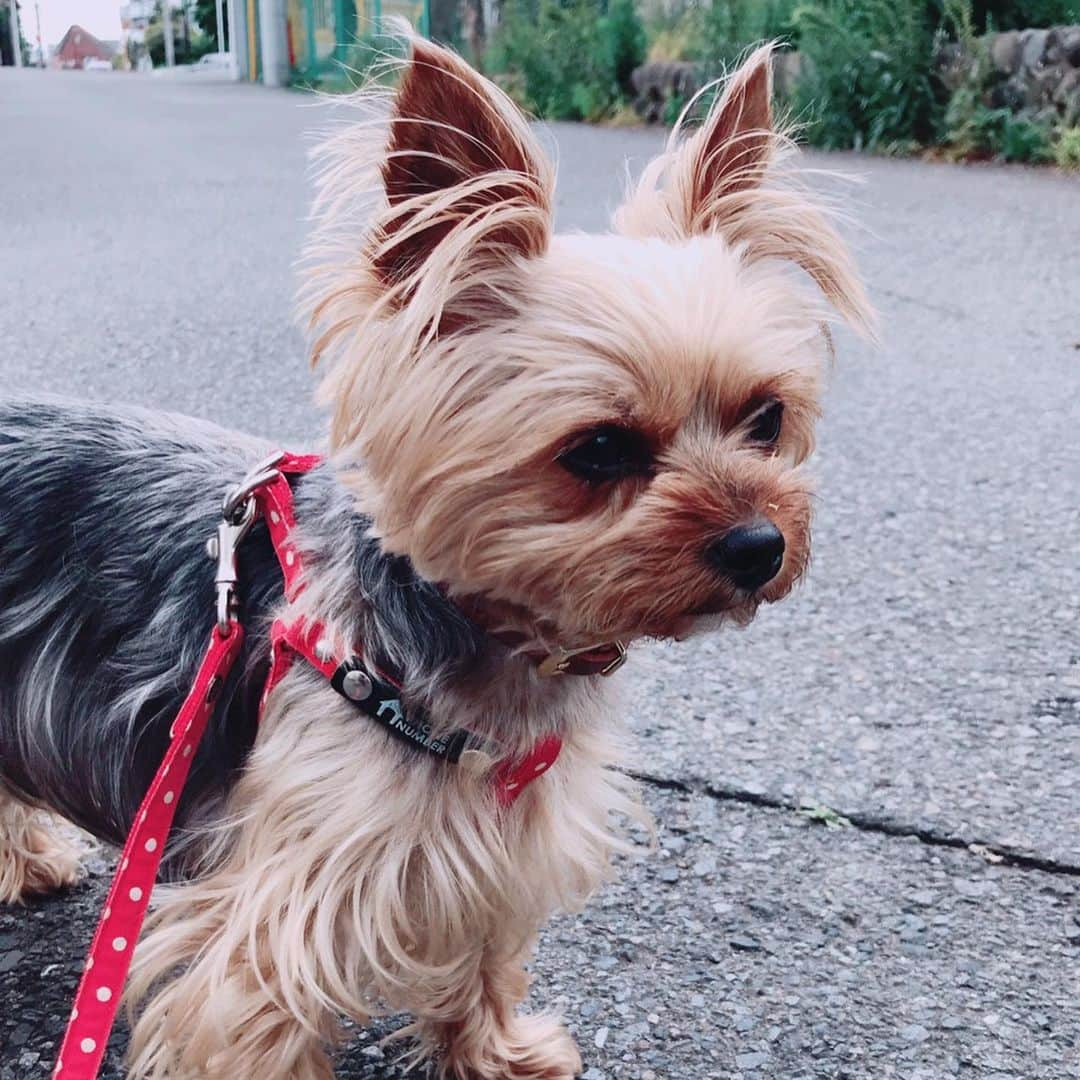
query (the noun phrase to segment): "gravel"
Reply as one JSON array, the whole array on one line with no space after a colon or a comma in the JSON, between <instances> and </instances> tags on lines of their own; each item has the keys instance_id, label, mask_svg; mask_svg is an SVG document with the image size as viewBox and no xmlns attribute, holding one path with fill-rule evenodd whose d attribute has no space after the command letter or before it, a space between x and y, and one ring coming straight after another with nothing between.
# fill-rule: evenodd
<instances>
[{"instance_id":1,"label":"gravel","mask_svg":"<svg viewBox=\"0 0 1080 1080\"><path fill-rule=\"evenodd\" d=\"M659 822L659 850L624 862L622 877L578 917L560 916L541 936L530 1006L561 1010L580 1044L590 1077L696 1080L754 1074L778 1078L924 1078L1016 1076L1028 1080L1080 1078L1080 1010L1074 981L1080 950L1065 932L1080 904L1080 883L1066 875L993 866L976 855L849 828L829 830L789 813L649 788L648 801ZM88 881L67 897L0 912L0 956L18 958L0 977L0 1080L24 1080L47 1072L22 1071L18 1059L50 1062L61 1032L82 949L107 885L107 861L96 858ZM337 1064L341 1080L394 1080L407 1074L393 1062L398 1051L367 1032L348 1043ZM658 861L673 840L684 871L703 856L716 860L717 874L708 888L688 874L683 885L657 887ZM924 943L914 952L904 939L904 928L916 928ZM974 898L953 888L960 880L984 886ZM103 1076L121 1080L116 1049Z\"/></svg>"}]
</instances>

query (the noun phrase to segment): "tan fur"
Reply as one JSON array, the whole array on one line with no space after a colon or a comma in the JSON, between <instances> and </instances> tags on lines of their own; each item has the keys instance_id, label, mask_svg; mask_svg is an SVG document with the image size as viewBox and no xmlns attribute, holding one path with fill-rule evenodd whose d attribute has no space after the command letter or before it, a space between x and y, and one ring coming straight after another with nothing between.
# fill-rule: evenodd
<instances>
[{"instance_id":1,"label":"tan fur","mask_svg":"<svg viewBox=\"0 0 1080 1080\"><path fill-rule=\"evenodd\" d=\"M555 236L550 225L554 175L526 122L503 95L448 52L417 40L396 98L362 97L369 119L342 131L325 147L304 305L331 415L334 461L388 552L407 556L424 576L521 635L526 647L680 635L727 620L742 621L789 592L809 561L810 488L803 464L812 449L831 304L862 329L874 320L844 247L817 205L778 175L783 139L771 126L768 50L756 52L726 87L699 133L680 138L651 166L605 236ZM559 763L506 812L494 805L488 759L454 770L433 761L408 762L302 664L274 691L252 755L230 799L230 817L207 842L202 875L163 895L138 953L129 996L137 1012L131 1047L132 1076L149 1080L326 1080L343 1016L361 1023L389 1009L413 1012L417 1059L434 1058L440 1075L458 1080L567 1080L581 1068L577 1050L554 1018L516 1015L528 984L522 968L538 930L555 910L575 910L612 871L612 855L625 847L617 822L641 814L617 762L612 705L598 680L540 679L528 657L500 655L500 664L456 685L411 687L438 726L473 728L518 754L546 732L566 741ZM557 460L581 433L603 423L634 427L656 454L652 472L597 489L572 476ZM756 514L770 517L787 541L781 572L756 594L741 593L703 559L708 544ZM354 631L339 580L313 574L296 610L316 615L344 642ZM787 411L777 446L748 443L749 420L762 402L781 399Z\"/></svg>"},{"instance_id":2,"label":"tan fur","mask_svg":"<svg viewBox=\"0 0 1080 1080\"><path fill-rule=\"evenodd\" d=\"M79 881L82 850L72 837L63 832L64 827L56 816L47 811L27 806L0 786L0 904L9 904L23 901L33 896L52 892Z\"/></svg>"}]
</instances>

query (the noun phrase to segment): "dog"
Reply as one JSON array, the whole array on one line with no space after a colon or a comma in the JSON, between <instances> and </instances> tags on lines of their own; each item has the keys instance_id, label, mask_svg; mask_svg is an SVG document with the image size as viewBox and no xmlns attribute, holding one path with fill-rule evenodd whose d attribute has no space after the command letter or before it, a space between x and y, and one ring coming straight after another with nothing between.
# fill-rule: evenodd
<instances>
[{"instance_id":1,"label":"dog","mask_svg":"<svg viewBox=\"0 0 1080 1080\"><path fill-rule=\"evenodd\" d=\"M451 52L414 38L395 89L361 93L366 118L335 133L323 147L302 302L330 422L327 460L292 481L304 588L287 596L266 521L256 522L240 549L239 589L247 633L242 660L219 695L178 807L157 901L130 975L132 1079L328 1080L345 1018L359 1025L388 1010L409 1010L416 1058L453 1080L565 1080L581 1070L579 1052L557 1017L519 1015L534 937L554 910L576 910L610 874L640 803L620 759L609 672L627 643L741 624L791 591L810 558L811 486L806 473L836 318L872 334L873 314L850 256L821 206L790 177L786 136L771 114L770 47L760 48L725 82L699 128L679 130L629 193L605 236L553 234L554 172L527 121L506 96ZM0 900L11 902L76 881L79 852L57 827L57 814L109 843L122 844L158 765L213 621L216 577L203 546L219 520L220 494L275 447L203 422L150 411L39 399L0 404ZM358 709L309 664L295 663L262 703L273 619L317 618L335 643L356 644L401 685L401 701L430 744L410 743ZM513 800L496 798L493 776L553 738L562 749ZM428 750L451 730L476 741L456 765Z\"/></svg>"}]
</instances>

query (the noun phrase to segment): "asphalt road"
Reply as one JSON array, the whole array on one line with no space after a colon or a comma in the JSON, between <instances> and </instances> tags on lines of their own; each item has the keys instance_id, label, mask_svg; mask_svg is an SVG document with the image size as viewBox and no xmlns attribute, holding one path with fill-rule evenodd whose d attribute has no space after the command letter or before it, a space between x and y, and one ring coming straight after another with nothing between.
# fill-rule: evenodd
<instances>
[{"instance_id":1,"label":"asphalt road","mask_svg":"<svg viewBox=\"0 0 1080 1080\"><path fill-rule=\"evenodd\" d=\"M582 1046L590 1079L741 1077L936 1080L948 1076L1033 1080L1080 1077L1080 748L1080 182L1038 170L957 167L849 157L809 158L811 166L862 173L856 188L821 179L842 201L884 324L885 347L871 352L842 337L822 432L815 566L802 591L749 628L677 648L637 649L622 678L649 800L661 822L659 851L631 863L583 916L559 919L543 938L534 1000L562 1007ZM0 70L0 386L136 401L197 414L289 441L309 441L319 433L300 337L289 321L295 262L305 230L308 135L334 115L308 98L249 87ZM73 896L0 913L0 1080L46 1076L107 870L100 857ZM602 228L623 184L625 160L635 169L661 143L659 133L557 126L548 133L560 156L559 220L564 228ZM401 1074L369 1035L343 1054L341 1077L396 1077Z\"/></svg>"}]
</instances>

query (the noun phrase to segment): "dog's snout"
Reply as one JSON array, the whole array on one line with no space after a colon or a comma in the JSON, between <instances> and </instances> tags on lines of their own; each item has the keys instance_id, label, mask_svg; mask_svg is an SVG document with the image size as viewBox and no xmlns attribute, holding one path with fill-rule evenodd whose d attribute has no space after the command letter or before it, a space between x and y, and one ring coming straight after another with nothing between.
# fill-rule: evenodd
<instances>
[{"instance_id":1,"label":"dog's snout","mask_svg":"<svg viewBox=\"0 0 1080 1080\"><path fill-rule=\"evenodd\" d=\"M759 588L776 576L782 566L785 544L783 534L768 518L760 517L748 523L736 527L711 543L706 550L706 556L710 564L727 577L739 588L751 591Z\"/></svg>"}]
</instances>

